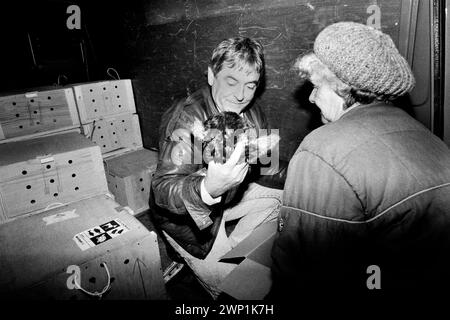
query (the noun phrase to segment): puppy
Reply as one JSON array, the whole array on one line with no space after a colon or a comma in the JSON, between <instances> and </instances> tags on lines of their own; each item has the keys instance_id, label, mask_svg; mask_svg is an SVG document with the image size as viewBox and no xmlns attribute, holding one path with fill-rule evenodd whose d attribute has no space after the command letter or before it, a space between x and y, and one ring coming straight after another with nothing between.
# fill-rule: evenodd
<instances>
[{"instance_id":1,"label":"puppy","mask_svg":"<svg viewBox=\"0 0 450 320\"><path fill-rule=\"evenodd\" d=\"M274 134L265 135L260 137L256 137L256 130L251 135L249 129L255 128L252 124L236 113L232 112L222 112L211 116L203 122L197 121L192 127L193 135L202 142L203 159L206 164L213 160L217 163L223 163L227 161L231 155L237 142L242 141L245 143L245 153L238 163L245 161L251 163L257 163L257 158L276 147L280 139L278 135Z\"/></svg>"},{"instance_id":2,"label":"puppy","mask_svg":"<svg viewBox=\"0 0 450 320\"><path fill-rule=\"evenodd\" d=\"M246 138L246 130L250 128L249 123L243 118L236 113L232 112L222 112L222 113L214 115L204 121L203 126L206 133L203 142L203 151L205 162L207 163L212 160L219 163L223 163L227 161L232 153L237 142L243 140L246 142L246 153L248 157L248 144Z\"/></svg>"}]
</instances>

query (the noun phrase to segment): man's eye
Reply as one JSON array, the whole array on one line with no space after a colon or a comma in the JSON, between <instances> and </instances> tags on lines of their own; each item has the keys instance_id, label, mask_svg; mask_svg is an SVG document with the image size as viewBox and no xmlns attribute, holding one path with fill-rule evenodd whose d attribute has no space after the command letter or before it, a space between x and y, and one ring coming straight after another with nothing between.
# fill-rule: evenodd
<instances>
[{"instance_id":1,"label":"man's eye","mask_svg":"<svg viewBox=\"0 0 450 320\"><path fill-rule=\"evenodd\" d=\"M246 86L251 90L252 90L256 89L256 85L254 84L250 84Z\"/></svg>"},{"instance_id":2,"label":"man's eye","mask_svg":"<svg viewBox=\"0 0 450 320\"><path fill-rule=\"evenodd\" d=\"M231 79L227 81L228 85L232 86L236 85L237 82Z\"/></svg>"}]
</instances>

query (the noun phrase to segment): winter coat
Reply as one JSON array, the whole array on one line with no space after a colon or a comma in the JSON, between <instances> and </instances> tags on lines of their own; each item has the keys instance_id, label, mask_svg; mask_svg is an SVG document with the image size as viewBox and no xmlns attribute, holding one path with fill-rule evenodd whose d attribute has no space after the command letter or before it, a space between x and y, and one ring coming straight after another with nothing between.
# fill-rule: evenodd
<instances>
[{"instance_id":1,"label":"winter coat","mask_svg":"<svg viewBox=\"0 0 450 320\"><path fill-rule=\"evenodd\" d=\"M448 262L450 237L450 149L426 128L401 109L380 102L357 107L345 114L338 120L316 129L304 139L289 164L279 222L279 230L272 249L273 264L272 269L273 279L272 298L293 297L285 294L289 291L313 292L324 294L337 291L344 292L366 292L381 284L381 290L420 290L425 288L444 287L448 283L450 270Z\"/></svg>"}]
</instances>

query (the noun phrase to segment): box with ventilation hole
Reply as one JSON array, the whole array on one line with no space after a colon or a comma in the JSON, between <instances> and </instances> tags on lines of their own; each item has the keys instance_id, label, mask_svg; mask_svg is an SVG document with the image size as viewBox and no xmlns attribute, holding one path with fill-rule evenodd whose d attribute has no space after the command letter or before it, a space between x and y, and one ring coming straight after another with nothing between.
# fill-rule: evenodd
<instances>
[{"instance_id":1,"label":"box with ventilation hole","mask_svg":"<svg viewBox=\"0 0 450 320\"><path fill-rule=\"evenodd\" d=\"M86 137L98 145L101 149L102 154L106 155L106 154L116 150L121 150L124 152L137 149L142 148L142 139L138 116L135 114L123 114L119 115L115 115L103 118L103 119L92 122L92 123L83 125L83 131Z\"/></svg>"},{"instance_id":2,"label":"box with ventilation hole","mask_svg":"<svg viewBox=\"0 0 450 320\"><path fill-rule=\"evenodd\" d=\"M94 121L102 118L125 113L135 113L136 111L131 81L128 78L123 80L117 80L97 82L79 84L73 86L76 101L80 118L82 124L92 123Z\"/></svg>"},{"instance_id":3,"label":"box with ventilation hole","mask_svg":"<svg viewBox=\"0 0 450 320\"><path fill-rule=\"evenodd\" d=\"M167 298L161 267L157 235L150 231L125 209L105 194L62 206L0 225L0 298L5 299L36 300L47 299L69 300L102 299L109 300L132 299L147 299L162 300Z\"/></svg>"},{"instance_id":4,"label":"box with ventilation hole","mask_svg":"<svg viewBox=\"0 0 450 320\"><path fill-rule=\"evenodd\" d=\"M71 132L8 143L0 144L0 223L26 214L43 210L54 204L74 202L98 194L104 194L108 193L106 178L100 148L79 133Z\"/></svg>"},{"instance_id":5,"label":"box with ventilation hole","mask_svg":"<svg viewBox=\"0 0 450 320\"><path fill-rule=\"evenodd\" d=\"M142 149L133 151L113 157L104 160L105 169L109 191L115 196L115 200L122 205L130 207L136 215L149 208L149 196L151 180L157 166L158 160L158 153L147 149Z\"/></svg>"},{"instance_id":6,"label":"box with ventilation hole","mask_svg":"<svg viewBox=\"0 0 450 320\"><path fill-rule=\"evenodd\" d=\"M20 137L43 135L49 132L56 132L79 127L79 119L72 88L50 89L39 91L34 91L3 96L0 97L0 142L5 142L5 139L12 139Z\"/></svg>"}]
</instances>

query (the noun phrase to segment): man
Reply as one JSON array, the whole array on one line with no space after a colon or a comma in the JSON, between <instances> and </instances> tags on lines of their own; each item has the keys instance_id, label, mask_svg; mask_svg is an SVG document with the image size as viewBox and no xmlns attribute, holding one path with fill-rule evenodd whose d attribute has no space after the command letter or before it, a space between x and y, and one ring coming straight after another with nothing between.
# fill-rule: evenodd
<instances>
[{"instance_id":1,"label":"man","mask_svg":"<svg viewBox=\"0 0 450 320\"><path fill-rule=\"evenodd\" d=\"M279 221L279 231L272 250L273 264L273 287L270 297L278 299L296 299L287 292L300 292L311 297L325 297L332 293L333 298L346 297L351 301L350 296L337 293L362 293L380 289L385 293L399 290L416 294L433 293L432 288L442 287L446 290L449 283L450 197L450 152L447 146L426 128L399 108L393 106L390 101L409 92L415 86L415 79L407 62L399 53L389 36L368 26L351 22L342 22L330 25L320 32L314 43L314 51L299 58L296 64L301 74L315 85L309 99L321 110L323 125L305 137L289 164Z\"/></svg>"},{"instance_id":2,"label":"man","mask_svg":"<svg viewBox=\"0 0 450 320\"><path fill-rule=\"evenodd\" d=\"M221 42L214 50L208 70L208 85L170 108L163 116L160 132L160 161L152 181L151 206L155 225L163 230L169 242L185 260L211 295L216 298L220 292L217 286L236 265L218 262L221 256L230 250L251 233L256 227L277 217L281 201L282 188L284 183L283 170L278 171L276 167L268 169L265 176L259 176L260 167L253 165L249 171L249 163L241 160L245 151L244 142L238 142L232 154L225 163L210 161L206 166L197 156L203 154L194 129L196 124L202 123L210 117L223 112L233 112L239 115L256 130L269 128L262 110L257 104L252 104L257 87L264 72L263 46L258 42L248 38L232 38ZM225 221L240 219L229 237L226 235ZM275 186L279 189L266 187L261 184ZM270 176L271 170L276 174Z\"/></svg>"}]
</instances>

